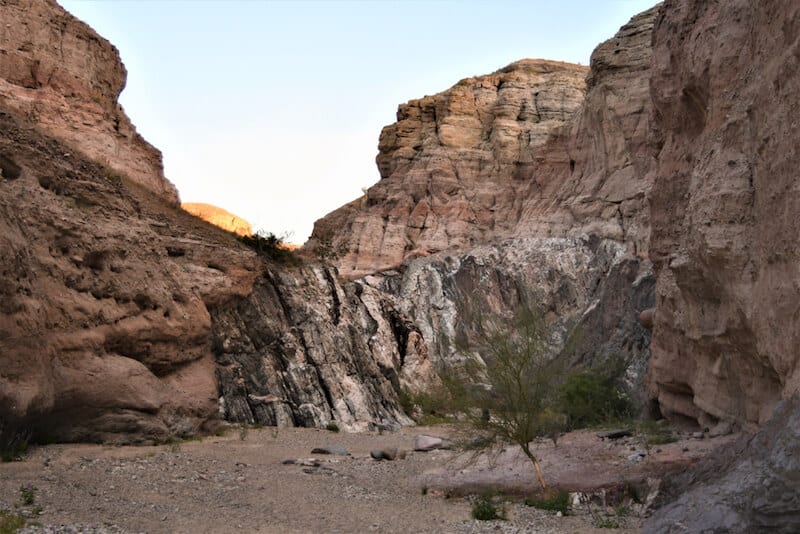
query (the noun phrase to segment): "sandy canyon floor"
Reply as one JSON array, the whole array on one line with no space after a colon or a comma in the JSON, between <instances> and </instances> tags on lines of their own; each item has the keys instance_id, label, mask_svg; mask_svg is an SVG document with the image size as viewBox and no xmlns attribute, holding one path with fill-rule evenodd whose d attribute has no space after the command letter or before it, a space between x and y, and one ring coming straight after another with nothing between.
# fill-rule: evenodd
<instances>
[{"instance_id":1,"label":"sandy canyon floor","mask_svg":"<svg viewBox=\"0 0 800 534\"><path fill-rule=\"evenodd\" d=\"M472 493L491 488L522 495L533 489L533 468L512 447L491 460L450 451L412 452L414 436L421 433L444 436L451 430L446 427L404 428L400 432L349 434L310 429L232 429L224 436L160 446L53 445L34 448L23 461L0 464L0 507L31 515L26 532L418 532L541 532L553 533L638 532L642 520L634 509L621 516L603 516L597 500L591 512L585 505L564 517L524 505L519 498L510 498L506 505L508 521L475 521L470 516ZM635 438L603 442L592 432L584 431L563 435L556 448L551 441L536 446L546 478L553 484L572 489L588 489L642 478L686 465L731 438L685 439L645 451ZM373 461L369 451L389 447L410 451L404 460ZM313 447L336 446L349 450L350 456L310 454ZM26 506L21 503L21 487L33 488L35 502ZM638 460L630 459L639 452L650 453Z\"/></svg>"}]
</instances>

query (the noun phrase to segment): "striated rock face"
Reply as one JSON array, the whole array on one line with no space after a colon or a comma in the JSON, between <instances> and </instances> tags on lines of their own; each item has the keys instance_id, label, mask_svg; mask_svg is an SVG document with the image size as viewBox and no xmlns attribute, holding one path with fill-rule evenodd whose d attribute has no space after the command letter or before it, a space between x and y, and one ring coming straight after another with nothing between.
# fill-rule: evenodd
<instances>
[{"instance_id":1,"label":"striated rock face","mask_svg":"<svg viewBox=\"0 0 800 534\"><path fill-rule=\"evenodd\" d=\"M800 389L800 236L798 229L800 194L797 112L800 100L800 4L780 1L710 3L699 0L667 1L655 27L653 69L651 86L654 108L652 142L657 149L658 165L650 198L652 229L650 253L658 278L650 389L666 415L710 426L723 419L753 424L765 422L777 402Z\"/></svg>"},{"instance_id":2,"label":"striated rock face","mask_svg":"<svg viewBox=\"0 0 800 534\"><path fill-rule=\"evenodd\" d=\"M377 160L382 179L361 198L335 211L316 222L309 247L323 243L339 253L338 265L342 276L355 277L399 265L404 258L425 255L446 249L463 248L509 233L519 219L521 194L529 185L520 177L520 170L533 159L552 131L568 121L583 101L586 67L543 60L522 60L489 75L465 79L446 91L401 105L397 112L398 122L385 127L381 135Z\"/></svg>"},{"instance_id":3,"label":"striated rock face","mask_svg":"<svg viewBox=\"0 0 800 534\"><path fill-rule=\"evenodd\" d=\"M252 227L250 223L243 219L219 207L203 203L182 203L181 206L184 210L214 225L227 231L235 233L239 235L246 236L252 235Z\"/></svg>"},{"instance_id":4,"label":"striated rock face","mask_svg":"<svg viewBox=\"0 0 800 534\"><path fill-rule=\"evenodd\" d=\"M0 107L15 112L94 160L103 164L112 172L121 173L170 202L178 203L178 190L164 177L161 153L140 136L117 101L126 81L126 72L114 47L85 24L64 11L54 0L2 0L0 7Z\"/></svg>"},{"instance_id":5,"label":"striated rock face","mask_svg":"<svg viewBox=\"0 0 800 534\"><path fill-rule=\"evenodd\" d=\"M365 277L364 283L396 296L401 310L413 318L428 348L429 358L434 364L456 361L466 346L473 346L483 336L482 321L492 317L509 317L521 303L538 306L545 311L545 317L553 334L551 341L555 351L573 365L612 361L626 365L629 390L634 393L641 391L649 349L649 332L641 326L636 315L630 311L652 306L654 280L651 273L638 260L627 255L625 245L613 240L594 238L518 238L475 248L466 253L441 253L411 261L403 273L391 271ZM405 388L413 393L424 393L426 384L412 384Z\"/></svg>"},{"instance_id":6,"label":"striated rock face","mask_svg":"<svg viewBox=\"0 0 800 534\"><path fill-rule=\"evenodd\" d=\"M420 333L394 306L393 302L378 291L361 283L341 284L333 268L307 266L288 270L266 269L250 297L214 311L213 340L218 363L218 375L226 418L235 421L272 425L323 427L333 419L345 430L364 430L379 425L411 424L397 402L400 387L427 387L436 376Z\"/></svg>"}]
</instances>

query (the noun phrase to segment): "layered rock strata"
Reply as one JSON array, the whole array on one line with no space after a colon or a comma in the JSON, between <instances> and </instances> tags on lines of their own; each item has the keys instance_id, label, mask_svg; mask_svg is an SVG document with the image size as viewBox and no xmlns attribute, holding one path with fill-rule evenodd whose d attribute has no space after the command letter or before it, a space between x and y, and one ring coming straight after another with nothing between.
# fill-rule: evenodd
<instances>
[{"instance_id":1,"label":"layered rock strata","mask_svg":"<svg viewBox=\"0 0 800 534\"><path fill-rule=\"evenodd\" d=\"M181 206L184 210L218 227L241 236L247 236L252 235L252 227L249 222L219 207L203 203L182 203Z\"/></svg>"},{"instance_id":2,"label":"layered rock strata","mask_svg":"<svg viewBox=\"0 0 800 534\"><path fill-rule=\"evenodd\" d=\"M666 415L712 426L723 420L752 424L764 423L778 401L800 390L800 235L797 231L800 195L797 111L800 93L800 4L780 1L710 3L699 0L669 0L656 22L651 89L654 109L651 139L659 162L649 197L652 220L650 255L658 275L650 390Z\"/></svg>"},{"instance_id":3,"label":"layered rock strata","mask_svg":"<svg viewBox=\"0 0 800 534\"><path fill-rule=\"evenodd\" d=\"M22 116L48 133L64 141L72 148L68 151L78 150L108 168L108 173L124 174L137 183L170 202L178 203L178 190L164 177L161 153L140 136L118 102L118 98L125 85L127 74L116 48L86 25L65 11L53 0L2 0L0 7L0 106Z\"/></svg>"},{"instance_id":4,"label":"layered rock strata","mask_svg":"<svg viewBox=\"0 0 800 534\"><path fill-rule=\"evenodd\" d=\"M522 193L529 184L519 176L520 168L534 156L554 129L565 124L582 103L586 67L543 60L521 60L489 75L464 79L447 91L400 105L397 115L398 122L384 128L381 134L377 162L382 179L360 198L317 221L308 247L313 248L321 243L339 254L337 264L342 275L351 278L399 265L405 258L425 255L447 249L464 248L510 232L520 217Z\"/></svg>"}]
</instances>

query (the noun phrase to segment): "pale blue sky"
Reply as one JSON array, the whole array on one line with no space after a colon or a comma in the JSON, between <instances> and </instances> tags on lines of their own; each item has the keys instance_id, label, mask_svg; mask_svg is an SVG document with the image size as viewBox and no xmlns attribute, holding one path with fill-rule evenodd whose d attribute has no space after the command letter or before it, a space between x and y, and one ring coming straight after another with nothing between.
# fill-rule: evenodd
<instances>
[{"instance_id":1,"label":"pale blue sky","mask_svg":"<svg viewBox=\"0 0 800 534\"><path fill-rule=\"evenodd\" d=\"M492 72L520 58L535 57L588 64L592 48L615 33L633 15L654 5L656 0L554 1L397 1L381 0L341 1L58 0L64 7L117 46L128 71L128 82L120 100L142 135L163 151L167 177L178 187L183 201L210 202L248 219L256 229L292 233L291 241L302 243L309 236L314 220L361 194L361 188L375 183L379 177L374 161L380 128L394 121L397 104L446 89L464 77Z\"/></svg>"}]
</instances>

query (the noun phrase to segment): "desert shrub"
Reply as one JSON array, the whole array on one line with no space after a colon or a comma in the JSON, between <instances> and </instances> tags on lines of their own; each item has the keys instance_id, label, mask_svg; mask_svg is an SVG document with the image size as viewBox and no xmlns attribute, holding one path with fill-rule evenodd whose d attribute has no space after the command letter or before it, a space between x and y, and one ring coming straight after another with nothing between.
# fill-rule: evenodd
<instances>
[{"instance_id":1,"label":"desert shrub","mask_svg":"<svg viewBox=\"0 0 800 534\"><path fill-rule=\"evenodd\" d=\"M499 508L494 504L492 494L484 494L477 498L473 504L471 514L474 519L479 520L485 520L506 519L506 514L505 507L501 505Z\"/></svg>"},{"instance_id":2,"label":"desert shrub","mask_svg":"<svg viewBox=\"0 0 800 534\"><path fill-rule=\"evenodd\" d=\"M22 515L8 510L0 510L0 534L13 534L25 526L26 520Z\"/></svg>"},{"instance_id":3,"label":"desert shrub","mask_svg":"<svg viewBox=\"0 0 800 534\"><path fill-rule=\"evenodd\" d=\"M331 421L326 425L326 429L331 432L337 433L341 430L340 429L338 425L335 421Z\"/></svg>"},{"instance_id":4,"label":"desert shrub","mask_svg":"<svg viewBox=\"0 0 800 534\"><path fill-rule=\"evenodd\" d=\"M639 422L636 426L636 431L643 440L646 446L659 445L675 442L678 438L674 434L671 428L661 422L649 420Z\"/></svg>"},{"instance_id":5,"label":"desert shrub","mask_svg":"<svg viewBox=\"0 0 800 534\"><path fill-rule=\"evenodd\" d=\"M524 502L529 506L548 511L560 512L564 515L568 514L570 505L569 500L569 493L561 489L556 491L545 491L539 494L526 498Z\"/></svg>"},{"instance_id":6,"label":"desert shrub","mask_svg":"<svg viewBox=\"0 0 800 534\"><path fill-rule=\"evenodd\" d=\"M35 496L37 489L35 486L27 485L19 488L20 497L22 504L26 506L32 506L35 502Z\"/></svg>"},{"instance_id":7,"label":"desert shrub","mask_svg":"<svg viewBox=\"0 0 800 534\"><path fill-rule=\"evenodd\" d=\"M270 232L258 232L249 236L238 236L239 241L251 248L259 255L285 265L296 265L300 263L300 260L296 253L285 244L284 237L276 235Z\"/></svg>"},{"instance_id":8,"label":"desert shrub","mask_svg":"<svg viewBox=\"0 0 800 534\"><path fill-rule=\"evenodd\" d=\"M566 379L561 387L560 396L560 410L567 418L568 427L572 429L582 428L607 422L629 418L633 413L633 403L622 387L622 374L625 369L621 366L607 366L588 370L570 375Z\"/></svg>"}]
</instances>

